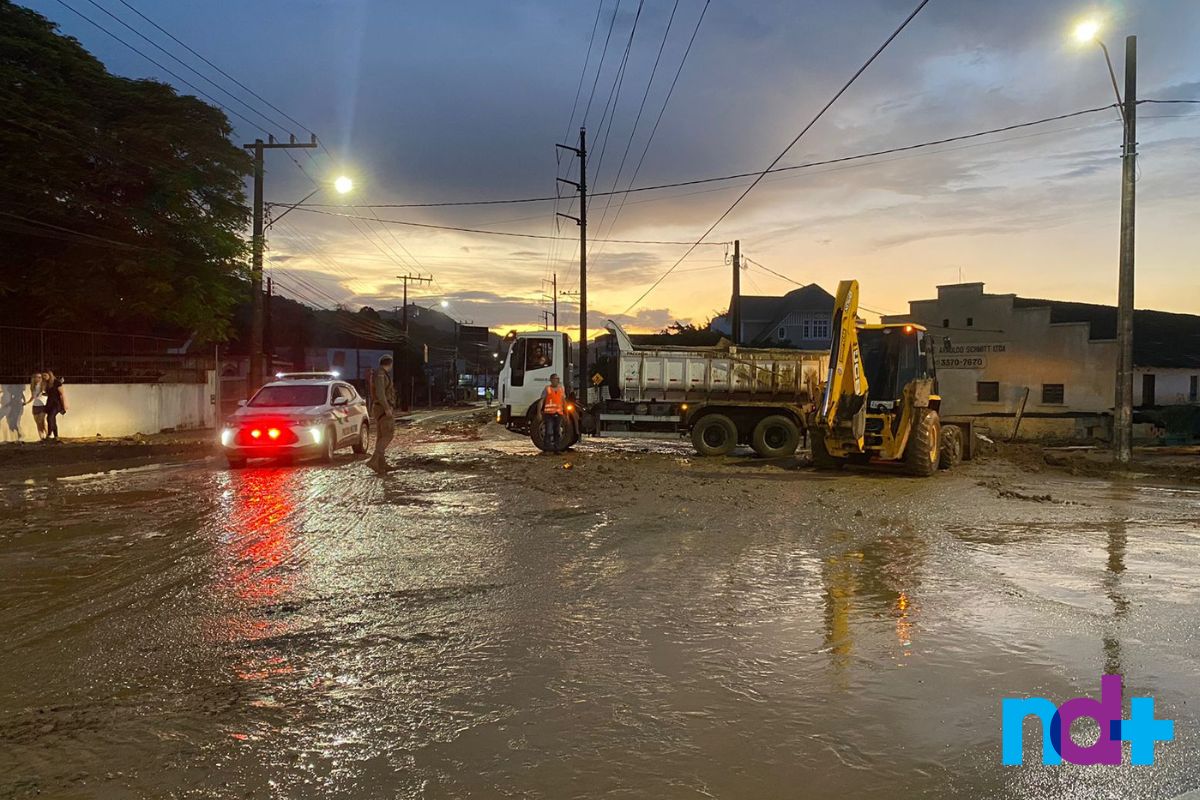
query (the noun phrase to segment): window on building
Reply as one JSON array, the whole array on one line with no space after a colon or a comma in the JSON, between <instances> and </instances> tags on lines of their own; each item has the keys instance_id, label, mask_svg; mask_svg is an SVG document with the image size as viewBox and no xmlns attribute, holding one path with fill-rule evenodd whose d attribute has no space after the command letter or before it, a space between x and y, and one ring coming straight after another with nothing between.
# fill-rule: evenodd
<instances>
[{"instance_id":1,"label":"window on building","mask_svg":"<svg viewBox=\"0 0 1200 800\"><path fill-rule=\"evenodd\" d=\"M949 328L950 326L950 321L948 318L944 319L943 320L943 324L942 322L944 328Z\"/></svg>"},{"instance_id":2,"label":"window on building","mask_svg":"<svg viewBox=\"0 0 1200 800\"><path fill-rule=\"evenodd\" d=\"M777 332L777 338L780 340L787 340L787 335L786 328L780 327Z\"/></svg>"},{"instance_id":3,"label":"window on building","mask_svg":"<svg viewBox=\"0 0 1200 800\"><path fill-rule=\"evenodd\" d=\"M977 402L999 402L999 383L994 381L980 381L976 383L977 397Z\"/></svg>"},{"instance_id":4,"label":"window on building","mask_svg":"<svg viewBox=\"0 0 1200 800\"><path fill-rule=\"evenodd\" d=\"M813 329L812 338L817 339L826 339L830 337L830 320L828 316L820 316L813 319Z\"/></svg>"},{"instance_id":5,"label":"window on building","mask_svg":"<svg viewBox=\"0 0 1200 800\"><path fill-rule=\"evenodd\" d=\"M973 317L968 317L966 320L966 324L969 328L973 326Z\"/></svg>"},{"instance_id":6,"label":"window on building","mask_svg":"<svg viewBox=\"0 0 1200 800\"><path fill-rule=\"evenodd\" d=\"M1189 402L1196 402L1200 397L1200 376L1192 375L1189 381Z\"/></svg>"},{"instance_id":7,"label":"window on building","mask_svg":"<svg viewBox=\"0 0 1200 800\"><path fill-rule=\"evenodd\" d=\"M1060 404L1064 403L1064 384L1042 384L1042 404Z\"/></svg>"}]
</instances>

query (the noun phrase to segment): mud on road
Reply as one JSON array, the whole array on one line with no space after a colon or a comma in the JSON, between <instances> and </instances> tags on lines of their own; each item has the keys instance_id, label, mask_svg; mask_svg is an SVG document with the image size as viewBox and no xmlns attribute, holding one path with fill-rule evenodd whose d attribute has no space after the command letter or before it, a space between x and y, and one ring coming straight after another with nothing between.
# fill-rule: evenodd
<instances>
[{"instance_id":1,"label":"mud on road","mask_svg":"<svg viewBox=\"0 0 1200 800\"><path fill-rule=\"evenodd\" d=\"M479 416L443 413L402 429L389 454L395 470L379 479L360 460L343 455L333 464L224 470L215 461L0 485L0 621L0 797L794 797L924 796L1169 798L1200 784L1195 665L1200 654L1200 578L1196 567L1200 490L1159 476L1078 476L1035 460L992 458L925 480L881 469L818 474L800 460L700 459L683 443L588 441L566 455L545 455ZM1123 673L1127 694L1156 697L1158 716L1176 720L1176 741L1157 746L1154 767L1000 767L1000 701L1004 696L1096 697L1102 672Z\"/></svg>"}]
</instances>

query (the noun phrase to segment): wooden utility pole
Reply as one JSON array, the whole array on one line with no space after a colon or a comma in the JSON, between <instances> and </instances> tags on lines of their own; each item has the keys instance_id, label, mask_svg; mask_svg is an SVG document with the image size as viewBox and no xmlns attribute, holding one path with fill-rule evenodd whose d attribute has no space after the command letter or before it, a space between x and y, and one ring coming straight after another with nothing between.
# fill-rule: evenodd
<instances>
[{"instance_id":1,"label":"wooden utility pole","mask_svg":"<svg viewBox=\"0 0 1200 800\"><path fill-rule=\"evenodd\" d=\"M740 271L741 265L740 240L735 240L732 261L732 291L730 312L732 339L734 345L740 345L741 320L740 303Z\"/></svg>"},{"instance_id":2,"label":"wooden utility pole","mask_svg":"<svg viewBox=\"0 0 1200 800\"><path fill-rule=\"evenodd\" d=\"M580 272L579 293L580 317L578 386L577 391L580 401L586 403L588 382L587 345L588 328L587 323L587 211L586 128L580 127L578 148L556 143L557 147L576 153L580 163L578 183L561 178L557 180L576 187L580 197L580 207L579 218L559 212L559 216L574 220L580 228Z\"/></svg>"},{"instance_id":3,"label":"wooden utility pole","mask_svg":"<svg viewBox=\"0 0 1200 800\"><path fill-rule=\"evenodd\" d=\"M309 143L297 142L293 134L287 143L279 143L270 135L267 142L257 138L253 144L244 144L244 148L252 151L254 165L252 255L251 273L252 293L252 313L250 367L246 382L246 397L250 397L263 381L264 322L263 283L264 223L264 151L268 149L315 148L319 146L314 133Z\"/></svg>"},{"instance_id":4,"label":"wooden utility pole","mask_svg":"<svg viewBox=\"0 0 1200 800\"><path fill-rule=\"evenodd\" d=\"M1135 251L1136 123L1137 97L1137 48L1136 35L1126 37L1125 94L1123 101L1123 118L1124 124L1119 273L1117 328L1118 356L1114 424L1114 440L1117 462L1124 464L1131 462L1132 440L1133 351L1134 281Z\"/></svg>"},{"instance_id":5,"label":"wooden utility pole","mask_svg":"<svg viewBox=\"0 0 1200 800\"><path fill-rule=\"evenodd\" d=\"M557 280L557 274L553 272L552 282L553 316L554 330L557 331L558 327L558 303Z\"/></svg>"}]
</instances>

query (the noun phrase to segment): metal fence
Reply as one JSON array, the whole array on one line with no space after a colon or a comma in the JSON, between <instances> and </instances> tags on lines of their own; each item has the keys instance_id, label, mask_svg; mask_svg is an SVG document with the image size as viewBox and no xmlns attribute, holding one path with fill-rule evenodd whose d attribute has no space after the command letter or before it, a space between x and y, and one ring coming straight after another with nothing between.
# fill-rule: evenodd
<instances>
[{"instance_id":1,"label":"metal fence","mask_svg":"<svg viewBox=\"0 0 1200 800\"><path fill-rule=\"evenodd\" d=\"M70 383L205 383L206 371L214 368L214 358L179 352L184 346L183 341L157 337L98 332L0 326L0 383L27 383L33 373L48 370Z\"/></svg>"}]
</instances>

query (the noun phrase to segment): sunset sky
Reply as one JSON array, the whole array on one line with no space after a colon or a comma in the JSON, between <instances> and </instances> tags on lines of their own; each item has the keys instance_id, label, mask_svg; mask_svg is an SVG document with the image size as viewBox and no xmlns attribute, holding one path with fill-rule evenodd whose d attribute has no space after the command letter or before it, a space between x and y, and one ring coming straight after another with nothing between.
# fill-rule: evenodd
<instances>
[{"instance_id":1,"label":"sunset sky","mask_svg":"<svg viewBox=\"0 0 1200 800\"><path fill-rule=\"evenodd\" d=\"M574 143L582 119L589 130L589 183L595 191L626 188L705 4L697 0L643 0L585 0L400 2L396 0L127 0L132 5L317 134L328 148L315 154L268 152L266 195L271 202L296 202L321 182L348 173L357 187L345 200L326 187L311 203L395 204L553 196L556 174L568 175L554 143ZM686 250L686 246L596 243L590 253L589 292L593 329L612 316L636 330L658 329L675 320L702 322L726 309L731 288L724 243L738 237L752 262L742 278L746 294L780 294L796 286L766 270L833 289L840 278L858 277L867 307L895 314L947 282L985 281L988 291L1102 303L1116 302L1121 123L1112 109L1040 126L917 151L768 176L679 268L637 306L625 311ZM1141 98L1200 100L1200 4L1192 0L1109 2L934 0L780 164L801 164L954 136L1114 103L1102 52L1069 37L1078 19L1097 16L1121 78L1125 34L1138 34ZM844 0L829 2L712 0L634 185L667 183L764 169L911 10L916 0ZM539 323L548 276L557 270L560 290L578 287L578 252L572 242L484 235L381 223L378 219L575 238L574 223L555 225L553 201L477 207L322 209L362 220L295 210L269 233L269 266L282 292L322 303L387 308L400 304L400 272L435 276L409 294L424 305L446 300L455 317L502 329ZM1200 105L1140 105L1136 306L1200 314ZM590 206L592 237L681 242L698 238L750 183L743 180L631 194L617 216L621 198L595 198ZM58 23L120 75L159 78L193 91L53 0L26 3ZM288 127L263 121L178 66L85 0L67 2L279 137L306 132L249 95L241 97ZM190 63L203 66L120 3L97 2ZM578 314L569 297L560 300L560 322L575 326ZM265 133L234 117L239 144ZM665 43L638 125L633 127L666 31ZM619 94L613 87L637 16ZM616 114L602 113L614 95Z\"/></svg>"}]
</instances>

